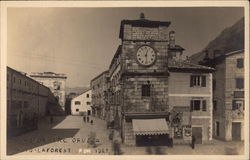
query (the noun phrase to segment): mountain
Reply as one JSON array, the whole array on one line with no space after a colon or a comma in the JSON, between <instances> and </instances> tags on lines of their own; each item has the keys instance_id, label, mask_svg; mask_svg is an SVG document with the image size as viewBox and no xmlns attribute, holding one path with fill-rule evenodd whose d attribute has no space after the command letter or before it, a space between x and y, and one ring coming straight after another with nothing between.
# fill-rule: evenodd
<instances>
[{"instance_id":1,"label":"mountain","mask_svg":"<svg viewBox=\"0 0 250 160\"><path fill-rule=\"evenodd\" d=\"M70 94L71 93L76 93L77 95L82 93L88 89L90 88L86 86L87 87L75 87L69 88L71 87L66 87L65 92L66 90L66 95Z\"/></svg>"},{"instance_id":2,"label":"mountain","mask_svg":"<svg viewBox=\"0 0 250 160\"><path fill-rule=\"evenodd\" d=\"M197 64L202 60L205 58L206 52L207 51L209 55L213 54L214 49L215 50L218 50L223 54L233 51L244 49L244 17L243 17L233 25L232 26L225 29L213 40L201 51L195 54L194 54L190 57L190 61Z\"/></svg>"}]
</instances>

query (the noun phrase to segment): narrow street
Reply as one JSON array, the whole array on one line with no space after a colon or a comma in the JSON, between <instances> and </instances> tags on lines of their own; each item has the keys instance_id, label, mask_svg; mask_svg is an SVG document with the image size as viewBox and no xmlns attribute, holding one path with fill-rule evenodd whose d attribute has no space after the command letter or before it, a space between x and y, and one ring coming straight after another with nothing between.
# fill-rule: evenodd
<instances>
[{"instance_id":1,"label":"narrow street","mask_svg":"<svg viewBox=\"0 0 250 160\"><path fill-rule=\"evenodd\" d=\"M49 117L47 117L40 121L38 126L38 130L33 131L23 134L19 136L10 138L7 146L8 155L23 155L27 154L38 155L36 154L43 155L49 154L64 155L82 155L99 154L106 155L113 154L111 141L108 138L108 134L109 132L106 128L106 121L93 117L89 118L95 121L93 125L82 120L82 116L68 116L64 117L60 116L56 116L54 120L53 124L50 124ZM158 147L136 147L126 146L122 144L121 147L122 153L126 155L144 155L148 154L159 155L181 155L179 154L186 155L196 155L194 154L206 155L243 154L243 147L244 143L239 141L224 142L216 140L212 140L210 144L197 144L194 150L188 145L176 145L172 148L160 146ZM96 137L100 142L96 148L88 146L87 139L91 132L96 132Z\"/></svg>"}]
</instances>

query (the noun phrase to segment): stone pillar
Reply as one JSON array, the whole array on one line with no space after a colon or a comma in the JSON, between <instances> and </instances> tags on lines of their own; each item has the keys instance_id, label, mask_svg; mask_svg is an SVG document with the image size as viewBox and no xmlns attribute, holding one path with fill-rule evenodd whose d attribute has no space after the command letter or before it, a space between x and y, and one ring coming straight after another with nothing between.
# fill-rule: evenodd
<instances>
[{"instance_id":1,"label":"stone pillar","mask_svg":"<svg viewBox=\"0 0 250 160\"><path fill-rule=\"evenodd\" d=\"M135 146L136 144L136 138L133 132L132 126L132 122L125 122L125 129L124 142L125 144L131 146Z\"/></svg>"},{"instance_id":2,"label":"stone pillar","mask_svg":"<svg viewBox=\"0 0 250 160\"><path fill-rule=\"evenodd\" d=\"M225 141L231 141L232 139L232 122L230 120L226 120L225 127Z\"/></svg>"}]
</instances>

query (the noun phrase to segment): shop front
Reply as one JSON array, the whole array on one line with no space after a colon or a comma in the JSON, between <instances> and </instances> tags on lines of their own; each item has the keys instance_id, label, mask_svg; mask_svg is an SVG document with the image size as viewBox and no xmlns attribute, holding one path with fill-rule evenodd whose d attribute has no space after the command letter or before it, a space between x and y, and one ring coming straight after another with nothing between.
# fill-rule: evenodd
<instances>
[{"instance_id":1,"label":"shop front","mask_svg":"<svg viewBox=\"0 0 250 160\"><path fill-rule=\"evenodd\" d=\"M163 119L134 119L132 120L132 124L133 132L135 136L136 146L165 146L169 145L169 128L167 123L165 119L161 118Z\"/></svg>"}]
</instances>

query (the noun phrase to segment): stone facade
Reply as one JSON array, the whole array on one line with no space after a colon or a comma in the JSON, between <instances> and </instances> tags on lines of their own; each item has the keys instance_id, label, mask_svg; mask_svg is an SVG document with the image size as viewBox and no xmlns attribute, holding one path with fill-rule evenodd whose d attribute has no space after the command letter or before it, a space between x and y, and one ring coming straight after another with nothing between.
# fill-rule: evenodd
<instances>
[{"instance_id":1,"label":"stone facade","mask_svg":"<svg viewBox=\"0 0 250 160\"><path fill-rule=\"evenodd\" d=\"M92 113L93 115L103 119L107 118L106 117L105 109L107 105L106 95L108 83L108 71L105 71L99 75L91 80L92 99L92 105L91 103Z\"/></svg>"},{"instance_id":2,"label":"stone facade","mask_svg":"<svg viewBox=\"0 0 250 160\"><path fill-rule=\"evenodd\" d=\"M214 67L217 71L213 73L213 79L214 83L213 90L213 100L214 104L213 115L213 136L218 139L227 140L225 141L236 140L244 140L244 50L235 51L228 53L224 53L220 52L220 54L215 54L219 51L214 51L214 55L210 55L207 59L200 62L205 65ZM237 86L237 83L240 83L241 88ZM237 79L240 79L240 82L237 82Z\"/></svg>"},{"instance_id":3,"label":"stone facade","mask_svg":"<svg viewBox=\"0 0 250 160\"><path fill-rule=\"evenodd\" d=\"M51 92L50 89L36 81L28 77L25 73L19 72L7 66L7 121L8 135L15 135L30 129L33 125L34 119L39 119L43 117L47 114L50 109L51 111L50 104L55 103L55 98Z\"/></svg>"},{"instance_id":4,"label":"stone facade","mask_svg":"<svg viewBox=\"0 0 250 160\"><path fill-rule=\"evenodd\" d=\"M91 103L92 96L92 92L90 89L81 94L73 98L72 97L71 104L71 114L74 115L90 115L92 114Z\"/></svg>"},{"instance_id":5,"label":"stone facade","mask_svg":"<svg viewBox=\"0 0 250 160\"><path fill-rule=\"evenodd\" d=\"M151 21L144 19L137 20L123 20L121 23L119 38L123 41L118 47L109 67L108 96L108 100L110 108L110 120L115 122L114 128L119 131L123 142L127 145L138 145L137 142L141 145L145 136L135 135L133 128L133 120L140 119L160 119L169 129L169 133L164 133L164 135L152 135L159 139L164 137L167 142L166 137L172 136L171 121L171 107L176 106L169 103L176 103L184 101L184 107L188 107L188 114L190 114L190 99L193 97L191 89L197 94L205 94L204 100L208 100L206 113L203 116L210 120L202 126L203 130L203 136L204 140L210 139L211 135L209 127L211 126L211 91L208 90L211 88L211 68L194 65L185 66L186 64L179 66L171 66L173 70L171 74L168 59L175 56L172 52L182 52L184 49L174 43L175 39L171 39L171 46L169 45L168 38L168 28L170 22ZM182 81L178 84L171 84L175 82L175 79L179 80L179 78L186 80L193 72L196 73L197 71L201 74L207 76L207 86L194 89L189 87L189 82ZM151 57L154 61L148 65L144 65L140 62L141 54L138 59L139 50L143 48L150 48L151 52L150 54L148 50L144 52L147 63L149 55L153 53L155 57ZM171 97L169 91L169 87L172 87L171 92L174 94L191 94L185 97L177 97L180 99L173 99L176 97ZM199 118L194 111L191 122L189 123L200 125L195 119ZM170 84L170 79L172 73L172 83ZM184 72L179 73L179 69ZM146 136L150 138L151 134ZM191 70L187 68L191 66ZM177 85L177 90L172 88L175 88ZM171 32L173 37L174 32Z\"/></svg>"},{"instance_id":6,"label":"stone facade","mask_svg":"<svg viewBox=\"0 0 250 160\"><path fill-rule=\"evenodd\" d=\"M213 107L212 100L212 73L208 73L200 71L200 72L189 71L185 73L181 72L170 72L169 79L169 107L171 112L177 108L182 115L182 121L179 128L182 128L188 125L192 127L202 127L202 142L206 143L208 141L212 139L212 105ZM206 77L206 86L198 86L190 87L190 80L192 75L201 75ZM206 102L206 110L199 109L201 110L190 110L192 100L201 100ZM174 142L178 143L182 142L178 139L185 139L183 138L175 138ZM190 140L185 142L190 144L191 137L186 137ZM174 132L170 132L173 134L172 137L175 137Z\"/></svg>"},{"instance_id":7,"label":"stone facade","mask_svg":"<svg viewBox=\"0 0 250 160\"><path fill-rule=\"evenodd\" d=\"M42 84L48 87L57 99L59 104L60 104L63 110L65 110L65 102L66 100L65 89L67 76L66 78L65 74L59 74L51 72L44 72L42 73L32 73L31 72L30 77Z\"/></svg>"}]
</instances>

